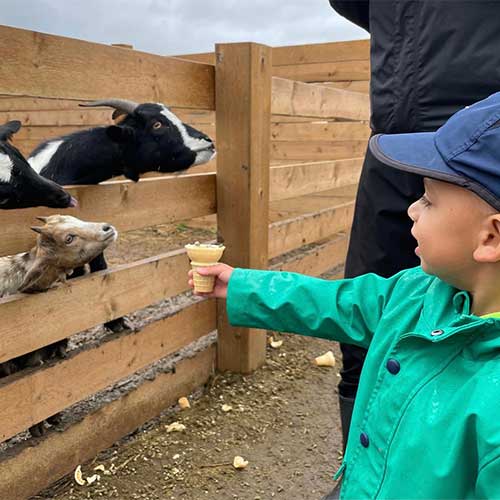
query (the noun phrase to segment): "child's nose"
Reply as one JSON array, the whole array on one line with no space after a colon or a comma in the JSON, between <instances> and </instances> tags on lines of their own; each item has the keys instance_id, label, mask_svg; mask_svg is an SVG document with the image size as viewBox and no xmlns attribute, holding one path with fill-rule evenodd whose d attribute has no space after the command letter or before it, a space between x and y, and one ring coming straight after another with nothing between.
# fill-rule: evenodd
<instances>
[{"instance_id":1,"label":"child's nose","mask_svg":"<svg viewBox=\"0 0 500 500\"><path fill-rule=\"evenodd\" d=\"M413 202L409 207L407 211L408 215L413 222L417 222L416 221L418 218L418 202Z\"/></svg>"}]
</instances>

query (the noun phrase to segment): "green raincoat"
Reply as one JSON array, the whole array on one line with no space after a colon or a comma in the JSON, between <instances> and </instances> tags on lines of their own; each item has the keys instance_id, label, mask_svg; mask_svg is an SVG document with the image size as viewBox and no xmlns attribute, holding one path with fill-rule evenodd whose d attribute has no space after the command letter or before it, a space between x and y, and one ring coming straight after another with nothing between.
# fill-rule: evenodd
<instances>
[{"instance_id":1,"label":"green raincoat","mask_svg":"<svg viewBox=\"0 0 500 500\"><path fill-rule=\"evenodd\" d=\"M388 279L369 274L352 279L327 281L296 274L235 269L228 285L227 310L231 324L302 334L355 344L369 349L360 381L344 462L337 475L343 474L342 499L480 499L500 499L500 320L472 315L469 293L453 288L436 277L425 274L419 267L404 271Z\"/></svg>"}]
</instances>

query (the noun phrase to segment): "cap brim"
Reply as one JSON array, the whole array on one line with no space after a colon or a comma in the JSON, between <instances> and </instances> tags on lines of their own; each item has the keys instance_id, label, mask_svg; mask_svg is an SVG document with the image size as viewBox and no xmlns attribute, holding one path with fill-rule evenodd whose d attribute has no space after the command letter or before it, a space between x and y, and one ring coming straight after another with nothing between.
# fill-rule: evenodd
<instances>
[{"instance_id":1,"label":"cap brim","mask_svg":"<svg viewBox=\"0 0 500 500\"><path fill-rule=\"evenodd\" d=\"M430 132L420 133L397 134L391 135L379 134L372 137L369 144L370 150L377 159L391 167L419 175L457 184L461 186L466 186L470 185L467 179L459 175L445 163L435 145L434 138L436 133Z\"/></svg>"},{"instance_id":2,"label":"cap brim","mask_svg":"<svg viewBox=\"0 0 500 500\"><path fill-rule=\"evenodd\" d=\"M458 173L447 165L443 159L435 144L435 133L431 132L395 134L377 134L370 139L369 146L371 152L381 162L389 166L403 171L454 184L472 191L500 212L500 200L492 193L482 185Z\"/></svg>"}]
</instances>

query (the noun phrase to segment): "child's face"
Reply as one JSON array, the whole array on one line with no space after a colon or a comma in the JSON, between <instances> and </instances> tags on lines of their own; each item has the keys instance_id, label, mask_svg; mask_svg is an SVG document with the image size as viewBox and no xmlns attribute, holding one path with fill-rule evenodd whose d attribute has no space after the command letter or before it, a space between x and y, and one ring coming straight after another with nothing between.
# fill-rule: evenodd
<instances>
[{"instance_id":1,"label":"child's face","mask_svg":"<svg viewBox=\"0 0 500 500\"><path fill-rule=\"evenodd\" d=\"M415 251L420 258L423 270L429 274L435 275L455 286L466 289L465 284L469 282L473 272L477 267L477 263L472 256L478 244L479 232L486 218L494 212L489 205L473 193L461 187L448 183L424 178L425 192L423 196L409 207L408 214L413 221L412 234L419 243Z\"/></svg>"}]
</instances>

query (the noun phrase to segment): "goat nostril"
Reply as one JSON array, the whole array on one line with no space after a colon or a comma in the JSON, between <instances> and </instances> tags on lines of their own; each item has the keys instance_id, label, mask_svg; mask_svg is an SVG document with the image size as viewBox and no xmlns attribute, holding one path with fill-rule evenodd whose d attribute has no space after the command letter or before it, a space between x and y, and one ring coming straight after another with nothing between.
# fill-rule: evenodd
<instances>
[{"instance_id":1,"label":"goat nostril","mask_svg":"<svg viewBox=\"0 0 500 500\"><path fill-rule=\"evenodd\" d=\"M109 225L104 225L102 229L103 229L104 232L108 232L112 230L112 227Z\"/></svg>"}]
</instances>

